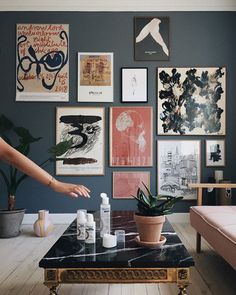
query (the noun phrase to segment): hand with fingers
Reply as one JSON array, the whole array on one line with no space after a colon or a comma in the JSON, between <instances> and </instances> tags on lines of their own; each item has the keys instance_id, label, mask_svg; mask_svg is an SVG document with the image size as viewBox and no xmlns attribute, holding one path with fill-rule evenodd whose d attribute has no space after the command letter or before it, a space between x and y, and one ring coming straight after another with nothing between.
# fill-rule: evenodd
<instances>
[{"instance_id":1,"label":"hand with fingers","mask_svg":"<svg viewBox=\"0 0 236 295\"><path fill-rule=\"evenodd\" d=\"M52 188L54 191L65 194L72 197L76 197L76 199L79 195L83 197L87 197L90 198L90 194L89 196L90 191L88 188L82 185L69 183L60 182L54 178L53 177L48 186Z\"/></svg>"}]
</instances>

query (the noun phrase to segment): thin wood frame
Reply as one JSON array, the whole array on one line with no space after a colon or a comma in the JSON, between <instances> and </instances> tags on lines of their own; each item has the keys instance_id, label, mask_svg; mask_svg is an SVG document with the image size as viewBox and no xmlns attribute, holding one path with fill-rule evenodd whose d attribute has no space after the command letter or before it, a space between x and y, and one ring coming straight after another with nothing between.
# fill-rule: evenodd
<instances>
[{"instance_id":1,"label":"thin wood frame","mask_svg":"<svg viewBox=\"0 0 236 295\"><path fill-rule=\"evenodd\" d=\"M58 143L61 141L71 139L71 131L74 131L73 135L77 137L74 141L74 150L71 151L77 156L76 159L69 154L69 160L67 160L67 154L61 156L59 160L57 157L56 168L56 175L104 175L105 149L105 107L78 107L74 106L70 107L56 107L56 142ZM65 126L59 128L59 122L62 122ZM85 129L80 130L86 122L87 125ZM65 167L59 162L65 163ZM92 151L95 147L97 151ZM63 117L63 111L64 109L64 119ZM76 108L79 112L76 113ZM59 137L62 133L62 138ZM85 142L82 146L82 144L85 139ZM67 126L66 125L73 125L71 126Z\"/></svg>"}]
</instances>

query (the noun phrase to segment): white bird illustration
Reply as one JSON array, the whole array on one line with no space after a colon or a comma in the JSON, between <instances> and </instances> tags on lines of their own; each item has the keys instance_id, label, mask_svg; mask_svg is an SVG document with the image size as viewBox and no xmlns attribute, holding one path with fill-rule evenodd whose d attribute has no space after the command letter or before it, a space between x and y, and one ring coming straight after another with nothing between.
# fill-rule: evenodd
<instances>
[{"instance_id":1,"label":"white bird illustration","mask_svg":"<svg viewBox=\"0 0 236 295\"><path fill-rule=\"evenodd\" d=\"M136 43L140 42L143 40L150 34L153 38L162 48L164 52L168 57L169 55L169 51L159 31L159 26L161 22L161 20L154 18L145 26L144 27L136 38Z\"/></svg>"}]
</instances>

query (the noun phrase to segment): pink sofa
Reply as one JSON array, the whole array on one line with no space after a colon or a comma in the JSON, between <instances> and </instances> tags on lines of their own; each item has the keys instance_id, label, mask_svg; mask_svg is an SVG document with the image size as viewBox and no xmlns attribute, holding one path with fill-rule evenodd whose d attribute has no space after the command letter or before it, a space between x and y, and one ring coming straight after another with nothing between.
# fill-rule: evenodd
<instances>
[{"instance_id":1,"label":"pink sofa","mask_svg":"<svg viewBox=\"0 0 236 295\"><path fill-rule=\"evenodd\" d=\"M220 254L236 271L236 206L193 206L190 210L190 222L192 226L196 229L197 233L197 251L200 252L201 248L201 236L213 247L218 254Z\"/></svg>"}]
</instances>

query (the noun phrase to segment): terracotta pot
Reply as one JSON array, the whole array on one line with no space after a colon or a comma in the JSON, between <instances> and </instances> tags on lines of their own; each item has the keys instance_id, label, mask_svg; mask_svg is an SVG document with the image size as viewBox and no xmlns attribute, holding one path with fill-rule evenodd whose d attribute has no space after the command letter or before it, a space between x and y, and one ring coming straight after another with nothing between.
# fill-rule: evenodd
<instances>
[{"instance_id":1,"label":"terracotta pot","mask_svg":"<svg viewBox=\"0 0 236 295\"><path fill-rule=\"evenodd\" d=\"M137 228L139 235L140 241L145 242L151 242L156 243L160 241L161 232L165 221L165 217L164 215L160 216L143 216L135 214L134 215L134 219L136 223Z\"/></svg>"}]
</instances>

